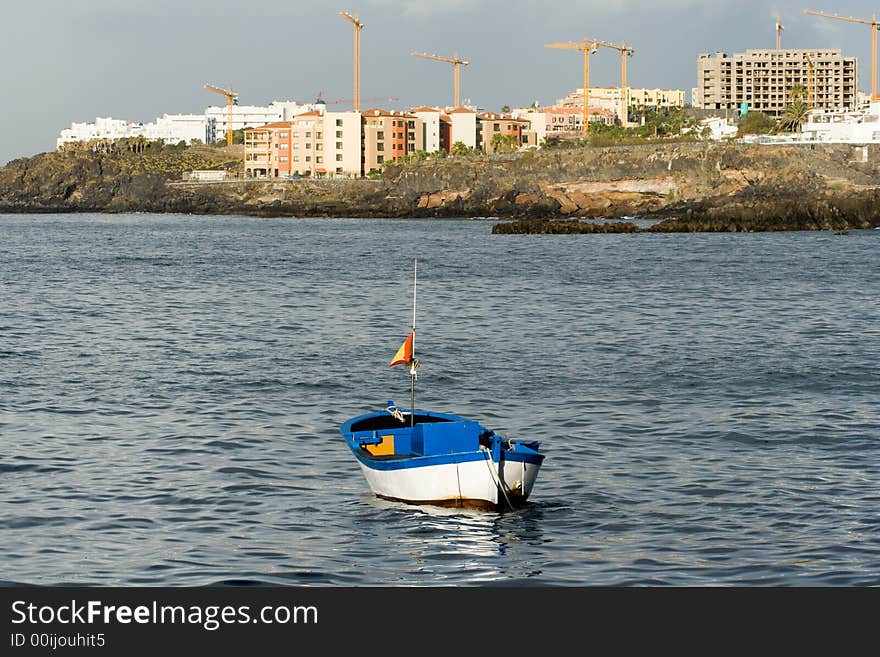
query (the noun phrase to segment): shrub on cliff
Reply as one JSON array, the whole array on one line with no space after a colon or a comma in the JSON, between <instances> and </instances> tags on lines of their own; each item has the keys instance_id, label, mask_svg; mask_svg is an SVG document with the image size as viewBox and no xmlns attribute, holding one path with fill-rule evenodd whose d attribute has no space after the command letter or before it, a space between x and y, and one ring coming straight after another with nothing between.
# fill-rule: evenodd
<instances>
[{"instance_id":1,"label":"shrub on cliff","mask_svg":"<svg viewBox=\"0 0 880 657\"><path fill-rule=\"evenodd\" d=\"M738 129L737 136L740 137L747 134L771 134L775 132L777 128L777 122L771 117L761 112L749 112L741 117L738 123Z\"/></svg>"}]
</instances>

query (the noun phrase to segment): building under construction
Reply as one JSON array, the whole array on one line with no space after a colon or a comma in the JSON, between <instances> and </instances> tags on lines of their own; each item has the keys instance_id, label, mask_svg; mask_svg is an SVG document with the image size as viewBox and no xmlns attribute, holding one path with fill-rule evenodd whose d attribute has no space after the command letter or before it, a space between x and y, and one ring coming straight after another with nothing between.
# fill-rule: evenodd
<instances>
[{"instance_id":1,"label":"building under construction","mask_svg":"<svg viewBox=\"0 0 880 657\"><path fill-rule=\"evenodd\" d=\"M700 54L697 61L697 83L692 101L694 107L719 110L738 110L745 104L749 111L759 111L775 117L779 117L791 101L791 90L796 85L802 85L806 91L806 101L814 108L833 111L851 110L857 107L858 62L856 57L844 57L840 50L818 49L773 49L769 50L750 50L730 56L724 53Z\"/></svg>"}]
</instances>

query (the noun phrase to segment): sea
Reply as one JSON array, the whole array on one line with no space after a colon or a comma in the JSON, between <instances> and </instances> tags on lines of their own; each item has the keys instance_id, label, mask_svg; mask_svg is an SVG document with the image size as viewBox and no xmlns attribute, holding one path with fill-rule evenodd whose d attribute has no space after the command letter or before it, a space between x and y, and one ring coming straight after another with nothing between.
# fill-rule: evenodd
<instances>
[{"instance_id":1,"label":"sea","mask_svg":"<svg viewBox=\"0 0 880 657\"><path fill-rule=\"evenodd\" d=\"M190 586L213 585L379 586L848 587L880 584L880 230L725 234L491 235L493 220L320 219L131 214L0 215L0 583L49 586ZM375 498L338 430L346 418L409 402L409 375L387 364L411 329L413 261L418 258L416 355L421 361L416 407L464 415L511 439L539 440L546 456L527 508L501 513L417 506Z\"/></svg>"}]
</instances>

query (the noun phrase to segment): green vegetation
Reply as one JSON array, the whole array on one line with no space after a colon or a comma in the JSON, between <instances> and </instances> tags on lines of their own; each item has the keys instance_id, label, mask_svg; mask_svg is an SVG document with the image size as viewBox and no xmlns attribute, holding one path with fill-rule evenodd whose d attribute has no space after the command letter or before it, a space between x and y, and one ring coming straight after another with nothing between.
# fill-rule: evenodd
<instances>
[{"instance_id":1,"label":"green vegetation","mask_svg":"<svg viewBox=\"0 0 880 657\"><path fill-rule=\"evenodd\" d=\"M659 108L642 110L640 117L640 125L630 128L594 121L589 124L589 135L586 139L582 138L572 139L549 134L540 146L546 148L607 147L621 145L635 145L656 143L689 142L697 141L699 137L695 130L700 123L683 108Z\"/></svg>"},{"instance_id":2,"label":"green vegetation","mask_svg":"<svg viewBox=\"0 0 880 657\"><path fill-rule=\"evenodd\" d=\"M737 136L741 137L748 134L772 134L776 132L777 126L777 122L771 117L761 112L749 112L739 119Z\"/></svg>"},{"instance_id":3,"label":"green vegetation","mask_svg":"<svg viewBox=\"0 0 880 657\"><path fill-rule=\"evenodd\" d=\"M240 146L231 148L199 145L188 146L183 142L165 145L161 140L148 140L141 136L110 141L106 140L94 140L89 142L66 144L58 153L61 157L47 160L47 166L66 168L74 168L100 157L105 163L104 168L112 167L127 175L148 174L157 174L170 178L176 177L188 171L207 169L227 169L241 172L243 153Z\"/></svg>"},{"instance_id":4,"label":"green vegetation","mask_svg":"<svg viewBox=\"0 0 880 657\"><path fill-rule=\"evenodd\" d=\"M493 135L491 143L493 152L498 153L513 153L517 151L519 147L519 140L516 135L510 134L504 134L498 133Z\"/></svg>"}]
</instances>

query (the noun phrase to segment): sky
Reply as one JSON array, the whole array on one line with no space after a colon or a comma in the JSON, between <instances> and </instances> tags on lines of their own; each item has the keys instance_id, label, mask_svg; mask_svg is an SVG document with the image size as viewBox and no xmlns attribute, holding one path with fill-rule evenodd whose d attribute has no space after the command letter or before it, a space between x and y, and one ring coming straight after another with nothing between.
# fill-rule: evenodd
<instances>
[{"instance_id":1,"label":"sky","mask_svg":"<svg viewBox=\"0 0 880 657\"><path fill-rule=\"evenodd\" d=\"M329 100L352 98L353 29L338 12L356 14L365 25L361 35L361 98L399 98L394 102L361 103L397 108L452 104L452 66L411 56L413 50L447 56L456 52L471 65L462 69L461 98L487 110L555 101L582 85L582 55L573 51L544 49L546 43L594 38L632 46L635 52L628 64L629 86L691 90L696 83L697 53L774 47L776 15L782 17L782 47L836 48L859 59L860 89L870 90L870 32L868 26L804 15L806 8L868 19L879 7L864 0L739 0L732 2L685 0L341 0L334 2L307 0L61 0L0 0L0 162L53 149L59 132L74 122L92 121L98 116L147 122L165 113L202 113L208 105L222 105L225 99L202 88L205 83L234 88L242 105L266 105L275 100L314 101L320 91ZM604 48L591 57L591 86L619 85L619 55Z\"/></svg>"}]
</instances>

